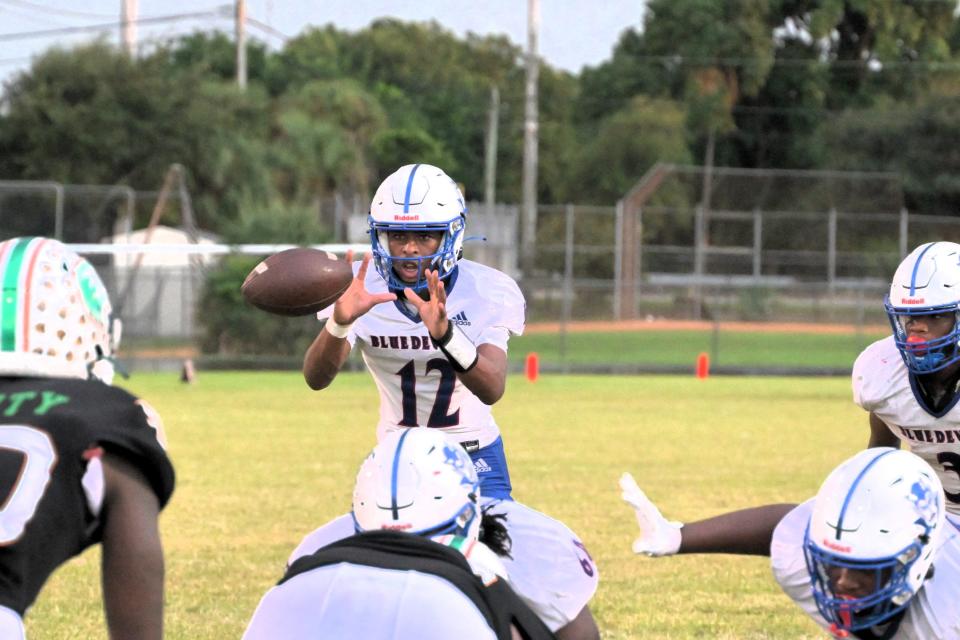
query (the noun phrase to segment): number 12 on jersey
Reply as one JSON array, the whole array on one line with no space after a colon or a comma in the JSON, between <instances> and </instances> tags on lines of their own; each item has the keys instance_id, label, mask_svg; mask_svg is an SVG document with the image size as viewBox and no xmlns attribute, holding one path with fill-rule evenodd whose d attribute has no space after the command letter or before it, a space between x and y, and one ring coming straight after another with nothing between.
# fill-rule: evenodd
<instances>
[{"instance_id":1,"label":"number 12 on jersey","mask_svg":"<svg viewBox=\"0 0 960 640\"><path fill-rule=\"evenodd\" d=\"M459 409L448 415L450 404L456 381L456 374L451 364L445 358L433 358L426 362L425 375L429 375L434 371L439 371L440 379L436 397L426 426L439 428L459 425ZM406 427L418 427L417 414L417 407L416 384L417 380L416 361L411 360L397 372L401 380L401 385L403 416L399 424Z\"/></svg>"}]
</instances>

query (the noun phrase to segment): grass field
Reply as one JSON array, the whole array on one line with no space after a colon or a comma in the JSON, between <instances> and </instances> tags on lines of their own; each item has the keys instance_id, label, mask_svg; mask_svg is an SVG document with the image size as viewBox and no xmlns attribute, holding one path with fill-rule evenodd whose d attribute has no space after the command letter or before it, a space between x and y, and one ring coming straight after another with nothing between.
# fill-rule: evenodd
<instances>
[{"instance_id":1,"label":"grass field","mask_svg":"<svg viewBox=\"0 0 960 640\"><path fill-rule=\"evenodd\" d=\"M799 501L813 495L828 470L867 441L866 416L851 403L848 380L837 378L735 378L542 376L535 384L514 376L495 412L504 435L517 499L562 520L581 535L601 569L601 583L592 608L605 638L790 638L823 637L776 587L765 559L724 556L696 556L656 559L633 556L629 548L636 531L632 511L618 499L617 478L628 469L669 518L688 520L767 502ZM261 595L280 577L287 555L307 531L348 510L355 469L373 443L377 392L366 374L342 374L326 392L311 393L296 373L201 373L195 386L182 386L173 375L136 375L126 386L151 402L163 414L178 475L178 488L161 521L167 560L167 638L189 640L239 638ZM94 549L56 573L27 617L28 638L36 639L105 638L98 579L99 555Z\"/></svg>"},{"instance_id":2,"label":"grass field","mask_svg":"<svg viewBox=\"0 0 960 640\"><path fill-rule=\"evenodd\" d=\"M564 337L556 333L533 333L511 339L509 355L512 361L519 362L531 351L537 352L542 363L627 365L688 366L692 369L699 353L710 353L712 366L802 367L843 369L850 367L859 353L872 342L888 335L890 331L841 334L830 334L810 332L759 332L721 331L716 334L703 330L675 331L648 330L642 331L569 333Z\"/></svg>"}]
</instances>

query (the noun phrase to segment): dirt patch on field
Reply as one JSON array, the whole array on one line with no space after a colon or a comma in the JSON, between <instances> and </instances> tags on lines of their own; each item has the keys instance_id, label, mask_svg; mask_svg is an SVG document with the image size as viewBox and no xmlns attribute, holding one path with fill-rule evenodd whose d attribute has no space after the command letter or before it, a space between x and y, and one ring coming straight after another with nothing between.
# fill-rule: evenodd
<instances>
[{"instance_id":1,"label":"dirt patch on field","mask_svg":"<svg viewBox=\"0 0 960 640\"><path fill-rule=\"evenodd\" d=\"M882 334L891 331L887 325L871 325L860 327L844 324L826 324L791 322L722 322L717 325L719 330L725 332L772 333L802 333L848 335L861 333ZM594 332L661 331L709 331L714 329L715 323L705 321L656 319L652 320L594 321L578 321L567 323L565 329L569 333ZM525 334L560 333L562 323L555 322L526 324Z\"/></svg>"}]
</instances>

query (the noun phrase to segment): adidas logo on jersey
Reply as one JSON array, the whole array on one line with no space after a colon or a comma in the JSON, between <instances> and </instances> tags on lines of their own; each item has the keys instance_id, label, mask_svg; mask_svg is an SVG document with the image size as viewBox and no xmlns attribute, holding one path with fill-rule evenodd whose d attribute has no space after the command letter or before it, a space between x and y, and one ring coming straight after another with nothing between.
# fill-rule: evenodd
<instances>
[{"instance_id":1,"label":"adidas logo on jersey","mask_svg":"<svg viewBox=\"0 0 960 640\"><path fill-rule=\"evenodd\" d=\"M466 315L463 310L448 320L459 326L470 326L471 322L468 320Z\"/></svg>"},{"instance_id":2,"label":"adidas logo on jersey","mask_svg":"<svg viewBox=\"0 0 960 640\"><path fill-rule=\"evenodd\" d=\"M483 458L479 458L474 461L475 472L480 473L488 473L492 471L491 467Z\"/></svg>"}]
</instances>

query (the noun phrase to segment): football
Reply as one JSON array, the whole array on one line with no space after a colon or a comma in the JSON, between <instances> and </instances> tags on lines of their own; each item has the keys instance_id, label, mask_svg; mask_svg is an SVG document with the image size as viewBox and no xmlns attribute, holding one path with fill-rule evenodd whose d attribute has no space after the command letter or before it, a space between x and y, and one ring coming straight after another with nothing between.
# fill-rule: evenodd
<instances>
[{"instance_id":1,"label":"football","mask_svg":"<svg viewBox=\"0 0 960 640\"><path fill-rule=\"evenodd\" d=\"M293 248L271 255L258 264L246 277L241 287L241 292L247 302L264 311L285 316L301 316L313 314L335 302L351 283L353 275L350 263L329 252L308 248Z\"/></svg>"}]
</instances>

